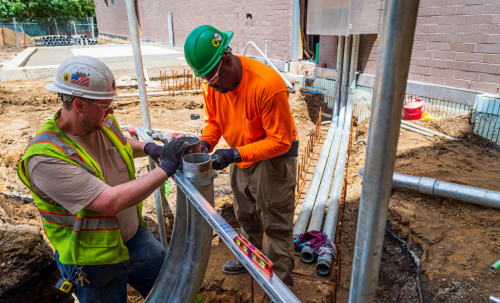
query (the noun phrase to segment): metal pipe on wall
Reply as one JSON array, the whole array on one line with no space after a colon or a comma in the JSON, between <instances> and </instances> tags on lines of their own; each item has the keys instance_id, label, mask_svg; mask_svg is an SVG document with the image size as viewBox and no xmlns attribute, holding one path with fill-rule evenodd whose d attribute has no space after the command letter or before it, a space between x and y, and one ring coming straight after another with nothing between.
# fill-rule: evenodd
<instances>
[{"instance_id":1,"label":"metal pipe on wall","mask_svg":"<svg viewBox=\"0 0 500 303\"><path fill-rule=\"evenodd\" d=\"M294 62L298 61L299 57L300 46L299 48L300 43L299 39L300 39L300 0L293 0L292 7L292 32L291 55L291 61Z\"/></svg>"},{"instance_id":2,"label":"metal pipe on wall","mask_svg":"<svg viewBox=\"0 0 500 303\"><path fill-rule=\"evenodd\" d=\"M418 177L404 174L394 173L393 176L392 186L407 189L414 190L424 194L433 195L456 200L472 203L478 205L500 209L500 192L463 185L442 181L436 179L424 177ZM363 179L365 169L361 168L357 174Z\"/></svg>"},{"instance_id":3,"label":"metal pipe on wall","mask_svg":"<svg viewBox=\"0 0 500 303\"><path fill-rule=\"evenodd\" d=\"M346 36L344 45L343 66L342 75L341 90L339 108L339 114L338 125L341 126L344 124L345 118L345 108L347 103L347 99L349 83L349 74L350 62L351 52L352 36L348 35L350 36Z\"/></svg>"},{"instance_id":4,"label":"metal pipe on wall","mask_svg":"<svg viewBox=\"0 0 500 303\"><path fill-rule=\"evenodd\" d=\"M174 45L173 26L172 12L168 12L168 26L169 40L169 44L172 48Z\"/></svg>"},{"instance_id":5,"label":"metal pipe on wall","mask_svg":"<svg viewBox=\"0 0 500 303\"><path fill-rule=\"evenodd\" d=\"M213 230L210 225L203 217L191 202L188 207L188 225L186 241L184 249L182 264L176 282L176 284L168 302L195 302L197 296L201 287L208 263L211 249L213 234ZM183 160L183 170L185 178L195 187L212 206L214 205L214 188L213 184L214 176L212 169L212 162L210 154L196 153L185 156Z\"/></svg>"},{"instance_id":6,"label":"metal pipe on wall","mask_svg":"<svg viewBox=\"0 0 500 303\"><path fill-rule=\"evenodd\" d=\"M334 105L333 116L334 118L333 123L336 124L338 123L338 119L340 103L340 96L341 84L342 80L343 56L345 37L343 36L338 36L337 62L337 66L335 86L334 99Z\"/></svg>"},{"instance_id":7,"label":"metal pipe on wall","mask_svg":"<svg viewBox=\"0 0 500 303\"><path fill-rule=\"evenodd\" d=\"M349 298L349 303L373 302L377 286L388 212L388 206L391 192L402 113L403 102L406 88L419 4L419 0L385 0L380 40L380 45L371 114L367 144L365 175L362 187L357 228Z\"/></svg>"}]
</instances>

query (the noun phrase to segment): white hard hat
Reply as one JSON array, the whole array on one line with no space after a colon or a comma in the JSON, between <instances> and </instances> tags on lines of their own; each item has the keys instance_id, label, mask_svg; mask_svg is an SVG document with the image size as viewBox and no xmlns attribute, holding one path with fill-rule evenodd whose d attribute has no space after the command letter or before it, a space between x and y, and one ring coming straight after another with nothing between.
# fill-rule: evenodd
<instances>
[{"instance_id":1,"label":"white hard hat","mask_svg":"<svg viewBox=\"0 0 500 303\"><path fill-rule=\"evenodd\" d=\"M109 68L101 61L92 57L86 56L75 56L65 60L59 67L55 81L45 86L46 90L72 96L98 100L113 99L117 97L116 86L114 76Z\"/></svg>"}]
</instances>

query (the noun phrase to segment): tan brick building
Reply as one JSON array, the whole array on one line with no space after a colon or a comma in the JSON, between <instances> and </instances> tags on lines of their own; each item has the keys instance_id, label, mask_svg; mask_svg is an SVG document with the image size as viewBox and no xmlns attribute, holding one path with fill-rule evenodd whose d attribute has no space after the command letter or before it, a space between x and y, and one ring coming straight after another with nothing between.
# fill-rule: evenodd
<instances>
[{"instance_id":1,"label":"tan brick building","mask_svg":"<svg viewBox=\"0 0 500 303\"><path fill-rule=\"evenodd\" d=\"M499 93L500 77L500 0L421 0L411 64L409 80L443 86L493 93ZM269 40L269 57L274 60L291 61L292 39L292 7L295 0L220 0L206 1L138 0L140 22L143 39L168 43L168 29L167 14L172 11L174 40L175 45L182 45L189 32L198 25L211 24L222 30L231 30L236 33L231 44L236 53L242 53L246 42L253 41L264 50L264 40ZM100 33L125 37L129 36L128 22L124 0L96 0L96 12ZM380 32L380 22L383 11L383 2L379 0L351 0L349 22L351 28L359 33L363 33L368 27L373 28L373 24L364 24L369 20L377 20L378 27L374 32ZM366 74L375 75L379 42L377 34L362 34L360 41L360 48L358 69ZM335 68L337 48L337 36L321 35L320 39L319 64L325 63L330 68ZM255 51L249 50L250 55L259 56Z\"/></svg>"}]
</instances>

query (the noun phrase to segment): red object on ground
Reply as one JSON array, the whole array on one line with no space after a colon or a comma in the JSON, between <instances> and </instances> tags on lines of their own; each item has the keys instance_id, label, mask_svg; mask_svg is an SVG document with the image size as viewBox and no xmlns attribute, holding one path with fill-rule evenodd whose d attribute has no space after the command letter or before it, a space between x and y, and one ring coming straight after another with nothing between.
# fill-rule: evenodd
<instances>
[{"instance_id":1,"label":"red object on ground","mask_svg":"<svg viewBox=\"0 0 500 303\"><path fill-rule=\"evenodd\" d=\"M323 68L327 68L327 64L325 63L324 63L320 66Z\"/></svg>"},{"instance_id":2,"label":"red object on ground","mask_svg":"<svg viewBox=\"0 0 500 303\"><path fill-rule=\"evenodd\" d=\"M406 120L420 120L424 111L423 106L423 104L420 97L417 97L413 98L410 94L405 100L405 104L403 108L403 119Z\"/></svg>"}]
</instances>

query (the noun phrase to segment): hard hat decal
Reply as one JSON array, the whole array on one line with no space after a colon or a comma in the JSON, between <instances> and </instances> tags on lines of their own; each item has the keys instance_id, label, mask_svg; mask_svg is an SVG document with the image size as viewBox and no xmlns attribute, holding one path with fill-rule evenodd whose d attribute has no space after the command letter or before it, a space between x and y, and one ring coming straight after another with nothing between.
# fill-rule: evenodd
<instances>
[{"instance_id":1,"label":"hard hat decal","mask_svg":"<svg viewBox=\"0 0 500 303\"><path fill-rule=\"evenodd\" d=\"M89 67L83 66L74 66L73 70L73 74L71 76L71 83L81 86L89 87L90 76L91 74L91 70Z\"/></svg>"},{"instance_id":2,"label":"hard hat decal","mask_svg":"<svg viewBox=\"0 0 500 303\"><path fill-rule=\"evenodd\" d=\"M218 47L220 43L218 40L214 38L212 41L212 43L214 47Z\"/></svg>"},{"instance_id":3,"label":"hard hat decal","mask_svg":"<svg viewBox=\"0 0 500 303\"><path fill-rule=\"evenodd\" d=\"M215 39L217 39L220 43L222 40L222 38L220 34L218 33L214 33L214 35Z\"/></svg>"},{"instance_id":4,"label":"hard hat decal","mask_svg":"<svg viewBox=\"0 0 500 303\"><path fill-rule=\"evenodd\" d=\"M62 77L62 78L64 82L68 82L70 80L70 76L69 73L64 73Z\"/></svg>"}]
</instances>

